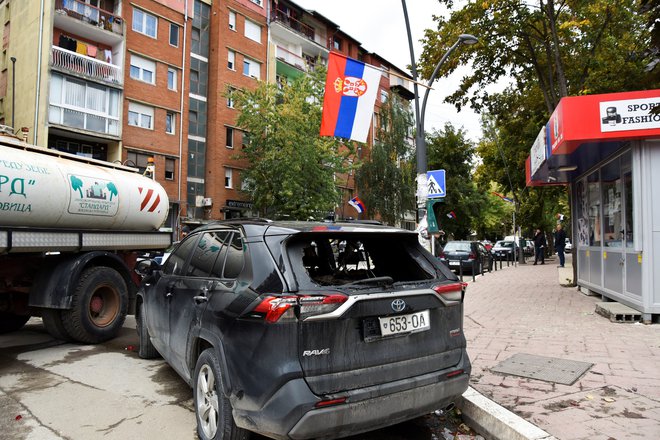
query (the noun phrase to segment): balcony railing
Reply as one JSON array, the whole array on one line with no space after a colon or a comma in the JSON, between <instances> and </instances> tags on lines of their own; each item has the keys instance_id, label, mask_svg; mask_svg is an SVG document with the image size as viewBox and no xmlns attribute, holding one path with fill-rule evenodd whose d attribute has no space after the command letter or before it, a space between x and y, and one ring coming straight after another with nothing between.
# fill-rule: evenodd
<instances>
[{"instance_id":1,"label":"balcony railing","mask_svg":"<svg viewBox=\"0 0 660 440\"><path fill-rule=\"evenodd\" d=\"M276 57L290 65L294 66L299 69L303 71L308 72L314 71L318 64L313 60L309 57L301 57L280 46L277 47Z\"/></svg>"},{"instance_id":2,"label":"balcony railing","mask_svg":"<svg viewBox=\"0 0 660 440\"><path fill-rule=\"evenodd\" d=\"M273 12L273 20L279 22L283 24L290 29L302 35L312 41L315 41L315 30L314 28L291 17L284 11L277 9Z\"/></svg>"},{"instance_id":3,"label":"balcony railing","mask_svg":"<svg viewBox=\"0 0 660 440\"><path fill-rule=\"evenodd\" d=\"M91 5L81 0L55 0L55 11L63 13L69 16L98 27L115 33L119 35L123 35L123 21L121 17L113 14L110 12Z\"/></svg>"},{"instance_id":4,"label":"balcony railing","mask_svg":"<svg viewBox=\"0 0 660 440\"><path fill-rule=\"evenodd\" d=\"M118 66L83 55L57 46L52 46L52 67L83 76L90 79L102 81L109 84L118 85L123 84L122 69Z\"/></svg>"},{"instance_id":5,"label":"balcony railing","mask_svg":"<svg viewBox=\"0 0 660 440\"><path fill-rule=\"evenodd\" d=\"M119 136L120 123L118 118L105 115L93 114L88 112L84 112L73 108L68 108L62 105L51 104L49 107L49 123L74 128L115 136Z\"/></svg>"}]
</instances>

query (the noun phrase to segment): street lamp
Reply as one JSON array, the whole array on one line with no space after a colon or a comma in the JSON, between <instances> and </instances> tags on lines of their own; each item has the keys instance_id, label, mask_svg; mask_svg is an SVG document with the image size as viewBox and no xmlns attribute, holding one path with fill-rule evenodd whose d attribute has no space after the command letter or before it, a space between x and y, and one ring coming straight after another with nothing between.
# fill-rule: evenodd
<instances>
[{"instance_id":1,"label":"street lamp","mask_svg":"<svg viewBox=\"0 0 660 440\"><path fill-rule=\"evenodd\" d=\"M14 119L15 113L15 64L17 60L15 57L11 57L10 59L12 63L12 129L15 133L15 123Z\"/></svg>"},{"instance_id":2,"label":"street lamp","mask_svg":"<svg viewBox=\"0 0 660 440\"><path fill-rule=\"evenodd\" d=\"M406 5L406 1L402 0L402 4L408 39L411 62L411 67L414 84L415 113L416 119L416 138L417 164L417 186L418 208L418 216L421 220L425 212L424 202L427 194L426 173L428 168L424 126L424 122L427 99L432 85L436 78L442 66L452 52L461 44L471 45L477 43L478 39L474 36L469 34L461 34L453 45L446 52L436 66L428 82L427 88L424 94L421 111L419 105L418 79L417 68L414 54L411 31Z\"/></svg>"}]
</instances>

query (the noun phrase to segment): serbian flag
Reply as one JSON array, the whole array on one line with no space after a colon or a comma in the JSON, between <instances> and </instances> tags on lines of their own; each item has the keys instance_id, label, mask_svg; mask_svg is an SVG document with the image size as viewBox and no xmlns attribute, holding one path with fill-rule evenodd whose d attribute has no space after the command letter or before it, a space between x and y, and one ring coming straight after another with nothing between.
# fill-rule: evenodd
<instances>
[{"instance_id":1,"label":"serbian flag","mask_svg":"<svg viewBox=\"0 0 660 440\"><path fill-rule=\"evenodd\" d=\"M364 204L359 197L353 197L348 203L359 213L363 213L365 210L365 206Z\"/></svg>"},{"instance_id":2,"label":"serbian flag","mask_svg":"<svg viewBox=\"0 0 660 440\"><path fill-rule=\"evenodd\" d=\"M456 219L457 217L454 211L452 211L447 214L447 217L451 219Z\"/></svg>"},{"instance_id":3,"label":"serbian flag","mask_svg":"<svg viewBox=\"0 0 660 440\"><path fill-rule=\"evenodd\" d=\"M366 142L372 118L382 72L374 67L331 51L329 56L324 98L322 120L320 132L320 136L333 136L346 138L361 142Z\"/></svg>"},{"instance_id":4,"label":"serbian flag","mask_svg":"<svg viewBox=\"0 0 660 440\"><path fill-rule=\"evenodd\" d=\"M515 202L513 200L499 193L493 191L492 194L496 196L501 198L503 200L507 202L511 203Z\"/></svg>"}]
</instances>

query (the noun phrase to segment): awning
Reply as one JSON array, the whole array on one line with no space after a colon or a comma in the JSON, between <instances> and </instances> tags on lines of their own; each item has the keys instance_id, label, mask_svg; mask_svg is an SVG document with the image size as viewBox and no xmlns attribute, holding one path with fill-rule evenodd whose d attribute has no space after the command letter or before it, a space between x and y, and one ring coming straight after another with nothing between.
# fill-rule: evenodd
<instances>
[{"instance_id":1,"label":"awning","mask_svg":"<svg viewBox=\"0 0 660 440\"><path fill-rule=\"evenodd\" d=\"M647 139L660 139L660 89L652 90L568 97L562 99L548 122L539 133L526 162L526 178L528 186L565 184L610 155L624 147L630 140Z\"/></svg>"}]
</instances>

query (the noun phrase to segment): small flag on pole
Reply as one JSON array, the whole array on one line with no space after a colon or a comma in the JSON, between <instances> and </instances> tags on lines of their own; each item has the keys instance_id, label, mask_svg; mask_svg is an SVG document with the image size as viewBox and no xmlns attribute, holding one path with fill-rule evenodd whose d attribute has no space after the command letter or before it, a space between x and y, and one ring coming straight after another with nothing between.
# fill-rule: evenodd
<instances>
[{"instance_id":1,"label":"small flag on pole","mask_svg":"<svg viewBox=\"0 0 660 440\"><path fill-rule=\"evenodd\" d=\"M326 79L320 135L342 137L366 143L370 127L382 72L374 67L331 51L328 61L328 70Z\"/></svg>"},{"instance_id":2,"label":"small flag on pole","mask_svg":"<svg viewBox=\"0 0 660 440\"><path fill-rule=\"evenodd\" d=\"M447 217L451 219L456 219L457 217L454 211L452 211L447 214Z\"/></svg>"},{"instance_id":3,"label":"small flag on pole","mask_svg":"<svg viewBox=\"0 0 660 440\"><path fill-rule=\"evenodd\" d=\"M501 198L503 200L510 203L514 203L515 202L511 199L499 193L493 191L492 194L496 196Z\"/></svg>"},{"instance_id":4,"label":"small flag on pole","mask_svg":"<svg viewBox=\"0 0 660 440\"><path fill-rule=\"evenodd\" d=\"M357 196L353 198L348 202L358 213L363 213L365 210L365 206L363 202Z\"/></svg>"}]
</instances>

